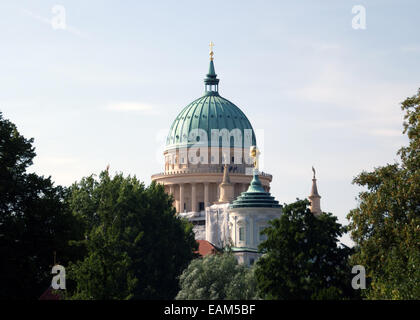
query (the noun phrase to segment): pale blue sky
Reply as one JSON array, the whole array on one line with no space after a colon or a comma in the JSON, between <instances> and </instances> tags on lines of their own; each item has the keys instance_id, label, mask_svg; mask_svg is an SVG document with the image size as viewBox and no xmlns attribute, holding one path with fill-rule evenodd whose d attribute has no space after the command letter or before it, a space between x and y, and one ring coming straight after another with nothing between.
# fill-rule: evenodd
<instances>
[{"instance_id":1,"label":"pale blue sky","mask_svg":"<svg viewBox=\"0 0 420 320\"><path fill-rule=\"evenodd\" d=\"M68 185L86 175L99 172L109 164L112 170L136 175L148 185L151 174L163 171L158 138L166 135L172 121L183 107L203 93L203 79L208 68L208 42L215 42L215 67L220 80L220 93L242 109L258 132L257 138L260 143L263 139L264 170L274 175L271 192L281 203L308 196L311 184L311 165L316 167L322 208L337 215L342 223L347 223L345 217L349 210L357 205L355 198L360 189L350 183L358 172L395 161L397 149L407 141L401 133L402 116L399 103L416 92L419 85L420 54L419 21L420 2L414 1L246 1L242 0L206 1L4 1L0 2L0 109L5 117L16 123L25 137L34 137L37 155L31 170L44 175L51 175L58 184ZM54 15L51 10L57 3L66 9L67 30L55 30L48 22ZM354 30L351 26L353 5L365 5L367 26L366 30Z\"/></svg>"}]
</instances>

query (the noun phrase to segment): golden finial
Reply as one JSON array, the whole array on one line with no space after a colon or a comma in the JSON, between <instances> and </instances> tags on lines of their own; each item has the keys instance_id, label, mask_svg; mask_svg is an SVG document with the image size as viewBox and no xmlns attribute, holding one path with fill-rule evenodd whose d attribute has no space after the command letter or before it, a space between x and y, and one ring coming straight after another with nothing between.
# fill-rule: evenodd
<instances>
[{"instance_id":1,"label":"golden finial","mask_svg":"<svg viewBox=\"0 0 420 320\"><path fill-rule=\"evenodd\" d=\"M213 61L214 52L213 51L214 43L212 42L211 41L209 45L210 47L210 60Z\"/></svg>"},{"instance_id":2,"label":"golden finial","mask_svg":"<svg viewBox=\"0 0 420 320\"><path fill-rule=\"evenodd\" d=\"M260 152L256 146L251 146L250 149L250 157L253 158L254 162L254 169L259 169L259 158Z\"/></svg>"}]
</instances>

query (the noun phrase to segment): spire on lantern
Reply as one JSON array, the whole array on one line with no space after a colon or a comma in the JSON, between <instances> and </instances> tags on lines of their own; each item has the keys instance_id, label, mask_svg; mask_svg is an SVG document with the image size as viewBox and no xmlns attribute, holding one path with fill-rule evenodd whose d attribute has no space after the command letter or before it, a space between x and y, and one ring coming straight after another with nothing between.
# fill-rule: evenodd
<instances>
[{"instance_id":1,"label":"spire on lantern","mask_svg":"<svg viewBox=\"0 0 420 320\"><path fill-rule=\"evenodd\" d=\"M210 51L209 56L210 54L210 60L209 71L205 79L204 80L205 85L206 93L211 94L218 94L218 87L219 79L217 79L217 75L215 72L214 61L213 63L214 58L214 54L213 50L214 44L213 42L210 42L209 47L210 45Z\"/></svg>"},{"instance_id":2,"label":"spire on lantern","mask_svg":"<svg viewBox=\"0 0 420 320\"><path fill-rule=\"evenodd\" d=\"M209 45L210 49L210 54L209 52L210 57L210 61L213 61L214 57L213 59L214 53L213 51L214 43L212 42L211 41Z\"/></svg>"}]
</instances>

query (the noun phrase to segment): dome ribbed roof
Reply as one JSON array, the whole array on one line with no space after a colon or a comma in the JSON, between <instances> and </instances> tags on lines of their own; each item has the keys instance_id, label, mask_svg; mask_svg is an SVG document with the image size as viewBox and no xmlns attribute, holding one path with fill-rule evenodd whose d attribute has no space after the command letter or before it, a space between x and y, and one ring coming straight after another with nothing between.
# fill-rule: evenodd
<instances>
[{"instance_id":1,"label":"dome ribbed roof","mask_svg":"<svg viewBox=\"0 0 420 320\"><path fill-rule=\"evenodd\" d=\"M210 147L212 129L217 129L219 130L226 129L230 132L234 129L239 129L242 134L242 146L244 146L244 140L245 134L252 134L251 145L256 145L255 133L250 122L242 111L238 107L228 100L216 94L207 94L191 103L183 109L172 124L166 143L166 147L189 146L198 142L192 139L188 140L190 132L195 129L203 129L207 134ZM251 132L244 131L246 129L251 130ZM233 147L233 140L230 145Z\"/></svg>"},{"instance_id":2,"label":"dome ribbed roof","mask_svg":"<svg viewBox=\"0 0 420 320\"><path fill-rule=\"evenodd\" d=\"M242 137L242 146L247 148L251 145L256 145L255 133L250 122L244 113L233 103L219 95L218 88L219 79L215 73L213 61L210 61L209 73L204 81L206 86L206 94L192 102L183 109L178 115L172 124L166 142L166 149L170 149L178 147L188 147L197 143L203 137L197 138L195 132L199 131L195 129L202 129L207 134L208 146L211 146L212 138L211 134L213 129L221 130L226 129L231 133L235 128L236 133L240 130ZM221 146L221 137L217 141L217 146ZM234 140L230 137L230 144L232 148Z\"/></svg>"}]
</instances>

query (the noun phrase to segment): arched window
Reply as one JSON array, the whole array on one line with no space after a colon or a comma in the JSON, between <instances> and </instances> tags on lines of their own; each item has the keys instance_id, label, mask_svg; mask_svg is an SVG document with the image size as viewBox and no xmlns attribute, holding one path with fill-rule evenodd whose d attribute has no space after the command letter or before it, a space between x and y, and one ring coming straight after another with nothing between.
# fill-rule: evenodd
<instances>
[{"instance_id":1,"label":"arched window","mask_svg":"<svg viewBox=\"0 0 420 320\"><path fill-rule=\"evenodd\" d=\"M239 241L245 241L245 226L240 226L239 229Z\"/></svg>"}]
</instances>

